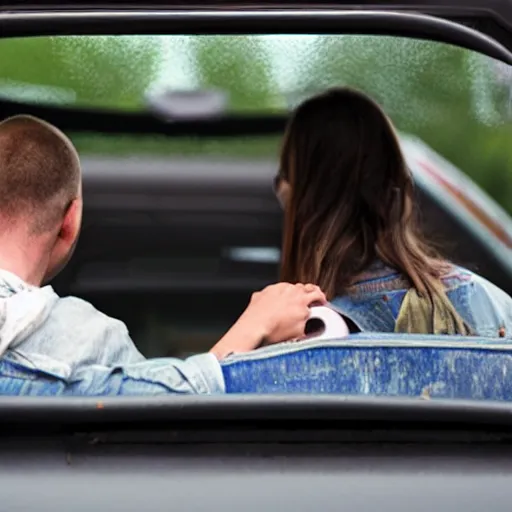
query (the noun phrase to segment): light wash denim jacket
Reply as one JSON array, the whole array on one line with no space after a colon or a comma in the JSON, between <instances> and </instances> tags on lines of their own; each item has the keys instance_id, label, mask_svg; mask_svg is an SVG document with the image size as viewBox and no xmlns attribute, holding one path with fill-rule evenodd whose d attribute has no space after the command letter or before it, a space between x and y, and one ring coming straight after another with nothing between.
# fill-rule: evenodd
<instances>
[{"instance_id":1,"label":"light wash denim jacket","mask_svg":"<svg viewBox=\"0 0 512 512\"><path fill-rule=\"evenodd\" d=\"M59 298L50 286L39 288L30 286L9 272L0 270L0 395L95 395L215 394L226 392L226 385L223 371L229 363L229 359L221 364L210 354L201 354L182 360L172 358L146 359L138 352L124 324L101 313L88 303L73 297ZM457 268L445 280L449 296L458 311L478 335L490 338L510 337L512 333L512 299L502 291L484 279L464 269ZM391 332L407 285L399 275L382 267L375 267L363 281L354 286L349 295L334 299L333 306L342 312L364 331ZM291 346L286 344L266 352L270 356L277 351L281 355L297 351ZM253 358L252 354L236 356L238 362Z\"/></svg>"},{"instance_id":2,"label":"light wash denim jacket","mask_svg":"<svg viewBox=\"0 0 512 512\"><path fill-rule=\"evenodd\" d=\"M172 358L146 359L139 352L130 337L125 324L98 311L89 303L74 297L59 298L50 286L39 288L28 285L16 276L0 269L0 395L146 395L169 394L207 394L224 392L224 382L220 365L215 356L208 354L195 355L185 360Z\"/></svg>"},{"instance_id":3,"label":"light wash denim jacket","mask_svg":"<svg viewBox=\"0 0 512 512\"><path fill-rule=\"evenodd\" d=\"M362 332L393 332L403 299L409 288L409 283L401 274L391 269L380 262L376 262L349 291L346 295L334 298L332 304L338 311L353 321ZM491 338L507 338L512 340L512 298L494 284L466 269L454 266L451 272L446 275L443 280L448 297L465 322L472 328L476 336Z\"/></svg>"}]
</instances>

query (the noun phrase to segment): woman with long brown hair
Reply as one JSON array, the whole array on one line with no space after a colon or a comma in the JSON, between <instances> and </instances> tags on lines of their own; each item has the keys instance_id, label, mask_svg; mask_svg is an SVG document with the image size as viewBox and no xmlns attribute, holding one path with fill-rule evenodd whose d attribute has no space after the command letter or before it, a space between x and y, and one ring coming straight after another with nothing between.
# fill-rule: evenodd
<instances>
[{"instance_id":1,"label":"woman with long brown hair","mask_svg":"<svg viewBox=\"0 0 512 512\"><path fill-rule=\"evenodd\" d=\"M305 101L294 112L286 129L275 188L285 213L281 280L289 282L309 282L318 285L337 309L360 330L367 331L478 335L497 337L512 337L512 299L504 292L478 275L454 265L440 257L426 241L417 224L413 181L391 121L374 101L362 93L346 88L335 88Z\"/></svg>"}]
</instances>

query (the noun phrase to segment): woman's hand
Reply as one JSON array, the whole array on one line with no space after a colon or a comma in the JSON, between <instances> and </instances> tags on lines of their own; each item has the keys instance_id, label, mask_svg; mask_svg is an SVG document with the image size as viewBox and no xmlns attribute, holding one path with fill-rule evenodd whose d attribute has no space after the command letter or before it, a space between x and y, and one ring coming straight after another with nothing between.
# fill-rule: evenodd
<instances>
[{"instance_id":1,"label":"woman's hand","mask_svg":"<svg viewBox=\"0 0 512 512\"><path fill-rule=\"evenodd\" d=\"M263 291L254 293L248 306L239 319L228 332L210 351L220 359L232 353L250 351L264 344L271 344L303 337L306 323L309 317L309 307L316 304L321 305L326 304L326 298L324 294L317 286L310 284L299 284L280 283L266 287Z\"/></svg>"}]
</instances>

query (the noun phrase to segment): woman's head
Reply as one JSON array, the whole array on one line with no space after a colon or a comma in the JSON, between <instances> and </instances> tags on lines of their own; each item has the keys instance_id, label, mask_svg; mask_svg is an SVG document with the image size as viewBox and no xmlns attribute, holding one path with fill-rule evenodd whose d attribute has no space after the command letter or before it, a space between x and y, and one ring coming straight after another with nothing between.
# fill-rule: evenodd
<instances>
[{"instance_id":1,"label":"woman's head","mask_svg":"<svg viewBox=\"0 0 512 512\"><path fill-rule=\"evenodd\" d=\"M282 277L285 281L316 282L330 297L345 291L359 274L377 258L402 271L421 292L433 289L443 269L443 263L436 259L422 241L416 229L413 204L413 184L392 123L377 104L362 93L344 88L336 88L307 100L294 112L284 136L277 187L278 196L285 209L285 224Z\"/></svg>"}]
</instances>

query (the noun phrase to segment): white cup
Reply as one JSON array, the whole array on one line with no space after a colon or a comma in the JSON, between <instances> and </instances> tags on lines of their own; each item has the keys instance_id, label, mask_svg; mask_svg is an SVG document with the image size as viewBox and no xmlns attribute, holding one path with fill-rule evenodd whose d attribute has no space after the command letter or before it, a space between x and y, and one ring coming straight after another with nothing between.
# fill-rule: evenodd
<instances>
[{"instance_id":1,"label":"white cup","mask_svg":"<svg viewBox=\"0 0 512 512\"><path fill-rule=\"evenodd\" d=\"M315 321L322 327L306 337L309 340L321 340L342 338L347 337L350 333L348 326L341 315L331 308L323 306L311 307L308 322Z\"/></svg>"}]
</instances>

